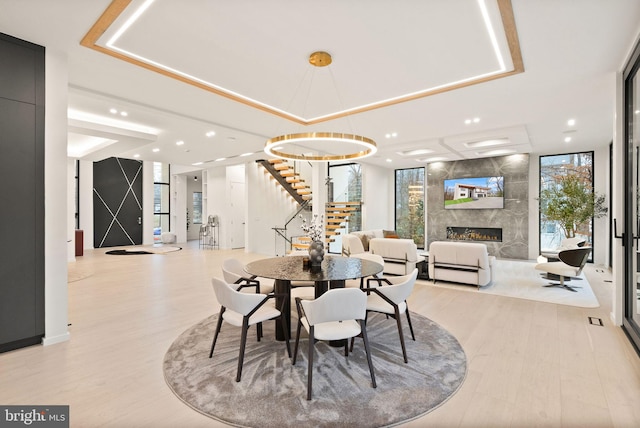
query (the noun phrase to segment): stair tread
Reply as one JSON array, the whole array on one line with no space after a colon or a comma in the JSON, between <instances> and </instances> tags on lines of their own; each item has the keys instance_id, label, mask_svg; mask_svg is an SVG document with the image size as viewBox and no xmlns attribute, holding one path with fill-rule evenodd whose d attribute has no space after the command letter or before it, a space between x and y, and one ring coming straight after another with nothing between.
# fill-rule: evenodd
<instances>
[{"instance_id":1,"label":"stair tread","mask_svg":"<svg viewBox=\"0 0 640 428\"><path fill-rule=\"evenodd\" d=\"M353 205L359 205L363 204L359 201L353 201L341 202L337 202L333 201L335 202L327 202L326 204L327 206L346 205L350 206Z\"/></svg>"}]
</instances>

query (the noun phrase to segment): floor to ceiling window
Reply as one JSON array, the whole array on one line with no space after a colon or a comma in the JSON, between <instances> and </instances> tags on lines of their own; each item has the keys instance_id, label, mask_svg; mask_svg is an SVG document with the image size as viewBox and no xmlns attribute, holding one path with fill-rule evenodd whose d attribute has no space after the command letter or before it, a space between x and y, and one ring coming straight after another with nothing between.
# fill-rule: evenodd
<instances>
[{"instance_id":1,"label":"floor to ceiling window","mask_svg":"<svg viewBox=\"0 0 640 428\"><path fill-rule=\"evenodd\" d=\"M576 237L584 238L588 246L593 246L593 218L590 213L592 203L604 203L600 198L593 199L593 152L583 152L554 155L540 156L540 214L539 223L541 251L551 251L556 249L560 246L563 239Z\"/></svg>"},{"instance_id":2,"label":"floor to ceiling window","mask_svg":"<svg viewBox=\"0 0 640 428\"><path fill-rule=\"evenodd\" d=\"M424 248L425 244L425 212L424 208L425 202L425 168L400 169L395 171L395 228L398 235L402 238L409 238L414 240L418 248Z\"/></svg>"},{"instance_id":3,"label":"floor to ceiling window","mask_svg":"<svg viewBox=\"0 0 640 428\"><path fill-rule=\"evenodd\" d=\"M362 202L362 174L361 165L356 163L349 164L329 165L328 178L329 176L328 189L328 202ZM362 219L361 210L359 205L353 205L354 210L349 212L348 220L342 233L347 233L362 230ZM342 244L340 235L336 235L334 241L329 243L329 253L341 253Z\"/></svg>"},{"instance_id":4,"label":"floor to ceiling window","mask_svg":"<svg viewBox=\"0 0 640 428\"><path fill-rule=\"evenodd\" d=\"M625 131L624 140L627 146L625 151L625 193L624 224L617 224L623 241L624 254L624 268L625 282L623 327L634 344L640 350L640 321L639 288L640 278L639 267L638 236L640 236L640 93L640 45L637 45L629 63L625 68L623 76L624 80Z\"/></svg>"},{"instance_id":5,"label":"floor to ceiling window","mask_svg":"<svg viewBox=\"0 0 640 428\"><path fill-rule=\"evenodd\" d=\"M154 243L161 242L161 232L170 232L170 182L169 184L170 170L169 165L157 162L154 162L153 166L154 186Z\"/></svg>"}]
</instances>

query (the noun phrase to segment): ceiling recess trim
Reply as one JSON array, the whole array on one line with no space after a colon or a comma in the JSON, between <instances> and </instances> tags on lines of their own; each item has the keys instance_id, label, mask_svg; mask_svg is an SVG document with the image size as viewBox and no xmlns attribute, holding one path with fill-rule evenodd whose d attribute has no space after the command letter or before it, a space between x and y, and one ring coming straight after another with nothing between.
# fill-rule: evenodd
<instances>
[{"instance_id":1,"label":"ceiling recess trim","mask_svg":"<svg viewBox=\"0 0 640 428\"><path fill-rule=\"evenodd\" d=\"M303 125L311 125L414 100L510 76L524 72L524 66L512 7L511 0L496 0L499 10L513 66L512 70L484 76L424 91L395 98L381 102L368 105L307 120L254 101L205 84L193 79L123 54L112 49L97 44L98 40L129 6L132 0L113 0L107 8L82 39L80 45L129 63L196 87L245 105Z\"/></svg>"}]
</instances>

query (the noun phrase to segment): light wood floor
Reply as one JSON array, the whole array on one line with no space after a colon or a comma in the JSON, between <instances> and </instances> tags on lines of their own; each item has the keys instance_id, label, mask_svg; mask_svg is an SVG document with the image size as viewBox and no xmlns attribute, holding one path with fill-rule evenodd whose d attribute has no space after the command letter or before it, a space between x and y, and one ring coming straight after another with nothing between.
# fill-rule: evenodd
<instances>
[{"instance_id":1,"label":"light wood floor","mask_svg":"<svg viewBox=\"0 0 640 428\"><path fill-rule=\"evenodd\" d=\"M182 331L218 310L210 283L211 276L221 276L220 264L223 259L232 256L248 261L262 257L237 250L199 250L196 242L187 244L184 250L164 255L108 256L101 250L89 250L74 263L78 268L93 275L69 284L71 341L46 347L35 346L0 355L0 404L69 404L72 427L209 427L223 425L198 413L175 397L164 382L161 365L165 351ZM434 287L426 284L417 285L409 301L411 310L435 320L458 338L468 357L468 375L461 389L441 407L404 426L523 427L537 426L594 427L640 427L640 360L620 329L610 325L611 287L609 273L589 266L587 276L601 304L598 309L585 309L482 294ZM605 327L589 325L588 316L602 318Z\"/></svg>"}]
</instances>

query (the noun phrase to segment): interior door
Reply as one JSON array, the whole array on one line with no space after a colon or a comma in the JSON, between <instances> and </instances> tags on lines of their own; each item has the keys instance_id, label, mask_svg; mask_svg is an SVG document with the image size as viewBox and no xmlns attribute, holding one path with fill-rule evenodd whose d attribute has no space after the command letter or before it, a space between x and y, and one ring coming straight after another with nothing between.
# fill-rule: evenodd
<instances>
[{"instance_id":1,"label":"interior door","mask_svg":"<svg viewBox=\"0 0 640 428\"><path fill-rule=\"evenodd\" d=\"M95 163L93 169L94 196L93 200L94 208L94 248L133 245L142 245L142 161L118 158L109 158Z\"/></svg>"},{"instance_id":2,"label":"interior door","mask_svg":"<svg viewBox=\"0 0 640 428\"><path fill-rule=\"evenodd\" d=\"M230 225L230 245L232 249L245 247L245 184L241 182L231 182L230 185L231 214Z\"/></svg>"}]
</instances>

